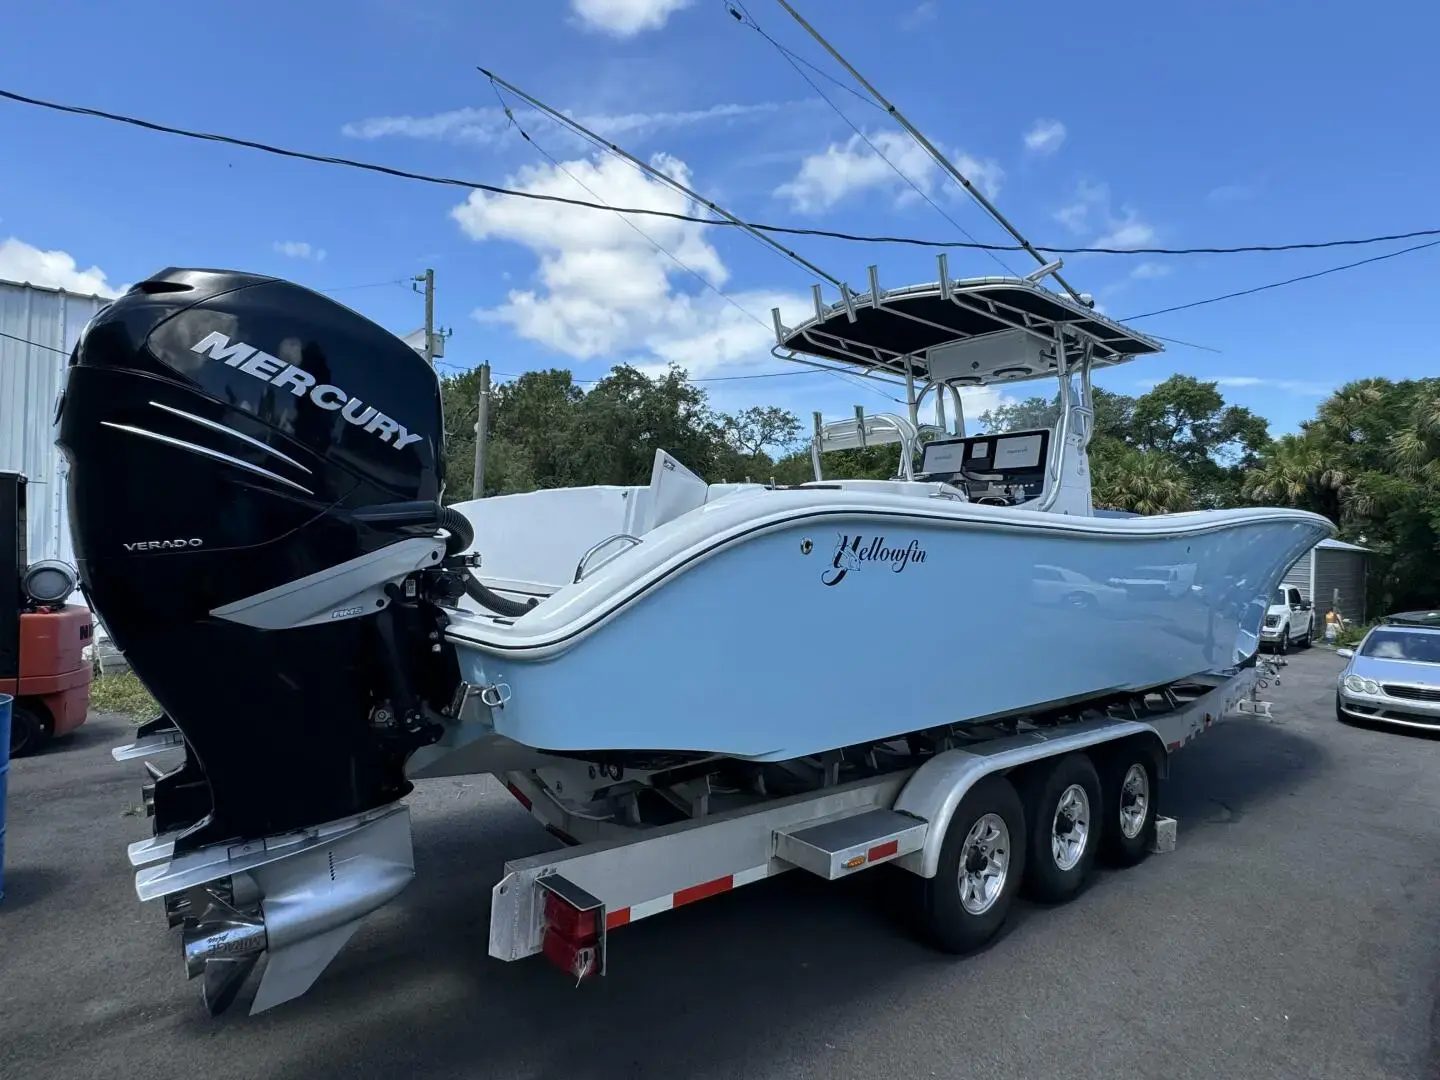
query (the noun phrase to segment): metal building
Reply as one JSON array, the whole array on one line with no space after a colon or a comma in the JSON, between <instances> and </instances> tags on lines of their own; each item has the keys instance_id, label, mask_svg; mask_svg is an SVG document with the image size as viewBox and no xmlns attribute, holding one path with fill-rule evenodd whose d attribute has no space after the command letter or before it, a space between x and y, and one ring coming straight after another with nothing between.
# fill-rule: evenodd
<instances>
[{"instance_id":1,"label":"metal building","mask_svg":"<svg viewBox=\"0 0 1440 1080\"><path fill-rule=\"evenodd\" d=\"M1316 626L1322 626L1326 613L1336 608L1349 623L1364 624L1367 613L1366 587L1369 549L1332 539L1322 541L1299 559L1286 574L1284 582L1299 588L1303 598L1314 602Z\"/></svg>"},{"instance_id":2,"label":"metal building","mask_svg":"<svg viewBox=\"0 0 1440 1080\"><path fill-rule=\"evenodd\" d=\"M87 322L113 299L0 279L0 469L23 472L29 480L27 495L27 559L32 562L43 558L60 558L74 564L67 510L65 461L54 444L54 411L71 351ZM77 593L71 602L82 602Z\"/></svg>"}]
</instances>

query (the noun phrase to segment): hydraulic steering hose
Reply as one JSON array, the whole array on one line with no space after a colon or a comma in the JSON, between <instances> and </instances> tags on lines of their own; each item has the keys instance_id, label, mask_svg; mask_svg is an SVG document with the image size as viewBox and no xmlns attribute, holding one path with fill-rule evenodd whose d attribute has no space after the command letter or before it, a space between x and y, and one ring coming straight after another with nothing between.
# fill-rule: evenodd
<instances>
[{"instance_id":1,"label":"hydraulic steering hose","mask_svg":"<svg viewBox=\"0 0 1440 1080\"><path fill-rule=\"evenodd\" d=\"M480 605L505 617L517 618L525 614L535 607L538 601L533 598L524 603L512 601L491 590L465 570L462 579L466 593ZM452 556L461 553L473 543L474 531L468 519L462 514L450 507L441 507L439 526L447 532L446 547L447 555Z\"/></svg>"}]
</instances>

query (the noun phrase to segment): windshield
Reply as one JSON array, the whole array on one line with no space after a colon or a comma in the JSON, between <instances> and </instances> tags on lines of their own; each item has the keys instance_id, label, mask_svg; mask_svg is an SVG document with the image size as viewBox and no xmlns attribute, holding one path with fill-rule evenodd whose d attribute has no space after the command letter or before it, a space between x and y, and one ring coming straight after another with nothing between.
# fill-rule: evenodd
<instances>
[{"instance_id":1,"label":"windshield","mask_svg":"<svg viewBox=\"0 0 1440 1080\"><path fill-rule=\"evenodd\" d=\"M1004 396L999 397L999 402L984 410L975 418L976 429L970 435L1006 435L1010 432L1025 431L1037 431L1041 428L1050 428L1053 432L1060 427L1060 389L1051 390L1056 384L1050 379L1030 381L1038 392L1018 400L1009 400ZM1070 403L1078 408L1081 404L1079 387L1071 376L1070 383Z\"/></svg>"},{"instance_id":2,"label":"windshield","mask_svg":"<svg viewBox=\"0 0 1440 1080\"><path fill-rule=\"evenodd\" d=\"M1286 596L1286 590L1282 587L1276 589L1272 596L1271 605L1277 605L1286 606L1288 602Z\"/></svg>"},{"instance_id":3,"label":"windshield","mask_svg":"<svg viewBox=\"0 0 1440 1080\"><path fill-rule=\"evenodd\" d=\"M1372 631L1361 650L1361 655L1378 659L1397 660L1435 664L1440 664L1440 634L1394 629L1378 629Z\"/></svg>"}]
</instances>

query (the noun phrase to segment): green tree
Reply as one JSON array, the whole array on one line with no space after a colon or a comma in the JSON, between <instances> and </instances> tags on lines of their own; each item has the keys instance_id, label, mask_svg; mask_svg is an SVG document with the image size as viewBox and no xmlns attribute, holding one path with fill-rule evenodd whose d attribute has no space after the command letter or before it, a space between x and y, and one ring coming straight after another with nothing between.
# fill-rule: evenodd
<instances>
[{"instance_id":1,"label":"green tree","mask_svg":"<svg viewBox=\"0 0 1440 1080\"><path fill-rule=\"evenodd\" d=\"M491 495L578 483L566 447L572 437L578 406L584 395L567 370L555 369L528 373L492 389L489 413L489 433L486 446L486 494ZM477 371L473 370L440 379L447 429L446 453L447 501L460 501L471 498L479 383Z\"/></svg>"},{"instance_id":2,"label":"green tree","mask_svg":"<svg viewBox=\"0 0 1440 1080\"><path fill-rule=\"evenodd\" d=\"M790 451L799 436L801 425L799 419L792 412L772 406L754 406L733 414L721 414L720 421L726 437L738 454L758 458L769 448L779 449L783 453Z\"/></svg>"},{"instance_id":3,"label":"green tree","mask_svg":"<svg viewBox=\"0 0 1440 1080\"><path fill-rule=\"evenodd\" d=\"M1100 387L1092 387L1092 398L1094 409L1094 433L1092 439L1107 439L1124 443L1132 438L1134 412L1137 400L1130 396L1106 390Z\"/></svg>"},{"instance_id":4,"label":"green tree","mask_svg":"<svg viewBox=\"0 0 1440 1080\"><path fill-rule=\"evenodd\" d=\"M576 385L570 372L558 369L530 372L492 390L486 451L486 496L552 487L597 484L638 485L648 482L656 448L666 450L706 479L736 478L754 463L728 440L725 422L710 409L705 391L689 381L684 371L675 367L654 378L630 366L619 365L586 392ZM471 499L479 375L471 371L441 378L447 430L446 452L447 502ZM762 411L766 438L788 431L780 410Z\"/></svg>"},{"instance_id":5,"label":"green tree","mask_svg":"<svg viewBox=\"0 0 1440 1080\"><path fill-rule=\"evenodd\" d=\"M1292 506L1323 513L1338 524L1342 538L1363 542L1372 550L1370 592L1372 610L1381 611L1440 605L1440 378L1402 381L1368 377L1344 385L1322 403L1298 435L1281 437L1263 456L1245 484L1245 495L1254 502Z\"/></svg>"},{"instance_id":6,"label":"green tree","mask_svg":"<svg viewBox=\"0 0 1440 1080\"><path fill-rule=\"evenodd\" d=\"M1244 477L1241 493L1251 503L1287 506L1307 509L1339 521L1344 501L1350 490L1345 470L1335 454L1329 452L1323 440L1312 435L1286 434L1263 450L1257 463Z\"/></svg>"},{"instance_id":7,"label":"green tree","mask_svg":"<svg viewBox=\"0 0 1440 1080\"><path fill-rule=\"evenodd\" d=\"M714 479L726 466L733 468L737 456L726 441L723 426L709 407L704 389L689 382L684 371L672 365L664 375L653 378L628 365L620 365L593 386L578 403L576 417L565 452L586 483L641 484L648 482L656 449L667 450L699 475Z\"/></svg>"},{"instance_id":8,"label":"green tree","mask_svg":"<svg viewBox=\"0 0 1440 1080\"><path fill-rule=\"evenodd\" d=\"M1203 507L1239 506L1244 473L1258 463L1260 454L1270 442L1267 421L1242 406L1227 405L1215 382L1203 382L1188 375L1174 375L1135 400L1129 416L1127 442L1143 451L1160 451L1177 464L1187 477L1196 504Z\"/></svg>"},{"instance_id":9,"label":"green tree","mask_svg":"<svg viewBox=\"0 0 1440 1080\"><path fill-rule=\"evenodd\" d=\"M1185 511L1192 508L1193 494L1184 467L1159 450L1142 450L1106 439L1092 456L1092 499L1097 508L1128 511L1147 515Z\"/></svg>"},{"instance_id":10,"label":"green tree","mask_svg":"<svg viewBox=\"0 0 1440 1080\"><path fill-rule=\"evenodd\" d=\"M1001 404L983 412L975 419L978 430L986 432L1002 432L1031 430L1056 426L1059 415L1059 394L1050 397L1032 396L1017 402Z\"/></svg>"}]
</instances>

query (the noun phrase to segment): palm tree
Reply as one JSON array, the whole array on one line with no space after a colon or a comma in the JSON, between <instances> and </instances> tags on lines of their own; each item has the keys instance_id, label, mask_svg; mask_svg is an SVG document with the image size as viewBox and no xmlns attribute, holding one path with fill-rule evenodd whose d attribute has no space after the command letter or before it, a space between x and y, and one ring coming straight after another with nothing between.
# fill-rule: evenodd
<instances>
[{"instance_id":1,"label":"palm tree","mask_svg":"<svg viewBox=\"0 0 1440 1080\"><path fill-rule=\"evenodd\" d=\"M1387 447L1388 455L1398 473L1412 480L1434 483L1440 482L1440 389L1428 388L1417 395L1410 411L1409 422L1390 437Z\"/></svg>"},{"instance_id":2,"label":"palm tree","mask_svg":"<svg viewBox=\"0 0 1440 1080\"><path fill-rule=\"evenodd\" d=\"M1383 422L1383 407L1396 386L1390 380L1376 377L1358 380L1342 386L1318 407L1315 419L1305 425L1307 434L1318 436L1325 440L1348 444L1363 444L1377 442L1376 422Z\"/></svg>"},{"instance_id":3,"label":"palm tree","mask_svg":"<svg viewBox=\"0 0 1440 1080\"><path fill-rule=\"evenodd\" d=\"M1142 514L1155 514L1177 512L1190 509L1194 500L1187 475L1175 462L1159 451L1145 451L1124 447L1095 459L1093 471L1095 502L1103 508L1131 511Z\"/></svg>"},{"instance_id":4,"label":"palm tree","mask_svg":"<svg viewBox=\"0 0 1440 1080\"><path fill-rule=\"evenodd\" d=\"M1304 435L1284 435L1263 452L1260 463L1245 475L1242 488L1245 498L1251 502L1309 509L1338 521L1343 501L1350 491L1350 479L1336 454L1327 450L1319 436L1311 430Z\"/></svg>"}]
</instances>

